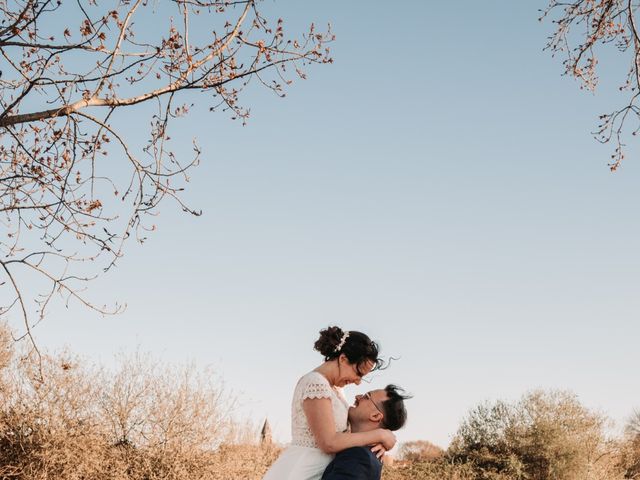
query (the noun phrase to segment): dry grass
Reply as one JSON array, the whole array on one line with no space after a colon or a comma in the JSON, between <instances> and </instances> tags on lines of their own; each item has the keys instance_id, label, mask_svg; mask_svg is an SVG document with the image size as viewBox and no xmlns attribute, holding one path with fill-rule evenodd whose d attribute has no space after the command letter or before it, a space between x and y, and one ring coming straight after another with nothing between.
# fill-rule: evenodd
<instances>
[{"instance_id":1,"label":"dry grass","mask_svg":"<svg viewBox=\"0 0 640 480\"><path fill-rule=\"evenodd\" d=\"M6 328L0 328L0 478L25 480L56 479L120 478L133 480L176 479L260 479L280 451L274 446L261 447L257 443L257 430L252 425L233 420L235 402L219 378L211 371L198 372L192 367L177 368L152 362L140 355L122 359L118 369L110 371L95 367L67 353L39 358L17 351Z\"/></svg>"},{"instance_id":2,"label":"dry grass","mask_svg":"<svg viewBox=\"0 0 640 480\"><path fill-rule=\"evenodd\" d=\"M385 467L383 470L382 480L475 480L475 476L472 468L467 465L453 465L441 460L429 461L418 460L416 461L401 461L389 468Z\"/></svg>"},{"instance_id":3,"label":"dry grass","mask_svg":"<svg viewBox=\"0 0 640 480\"><path fill-rule=\"evenodd\" d=\"M17 349L7 329L0 325L0 480L65 480L98 479L151 480L260 480L281 450L275 445L258 445L258 427L235 418L235 401L215 372L197 370L190 366L178 368L153 362L140 354L121 359L119 367L112 371L93 366L70 354L44 355L41 360ZM542 403L543 412L563 413L562 422L533 423L536 428L519 428L517 438L506 437L512 448L498 449L491 442L471 445L496 456L506 455L511 463L523 464L542 455L555 460L561 453L564 463L573 462L563 475L557 468L552 480L607 480L640 479L640 414L632 418L624 438L608 440L601 435L599 422L586 422L594 416L574 402ZM404 445L404 459L384 468L382 480L522 480L542 477L527 474L523 469L485 469L487 459L481 455L463 461L453 446L447 453L425 440ZM483 428L500 433L505 420L501 414L494 419L492 415L478 417ZM576 431L567 437L556 433L559 424ZM460 447L466 429L462 428L456 444ZM473 434L474 443L481 437ZM503 438L496 434L487 438Z\"/></svg>"}]
</instances>

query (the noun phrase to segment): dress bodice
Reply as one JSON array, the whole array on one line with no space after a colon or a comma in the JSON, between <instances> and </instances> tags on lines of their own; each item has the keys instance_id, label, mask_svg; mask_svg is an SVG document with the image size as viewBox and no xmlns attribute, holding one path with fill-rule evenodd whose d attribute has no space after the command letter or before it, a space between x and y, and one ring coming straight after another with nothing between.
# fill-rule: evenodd
<instances>
[{"instance_id":1,"label":"dress bodice","mask_svg":"<svg viewBox=\"0 0 640 480\"><path fill-rule=\"evenodd\" d=\"M316 371L312 371L300 378L295 388L292 403L292 445L317 448L317 444L308 424L303 408L303 401L306 399L323 398L329 398L331 401L336 432L343 432L347 430L348 426L348 404L340 388L331 386L329 382L323 375Z\"/></svg>"}]
</instances>

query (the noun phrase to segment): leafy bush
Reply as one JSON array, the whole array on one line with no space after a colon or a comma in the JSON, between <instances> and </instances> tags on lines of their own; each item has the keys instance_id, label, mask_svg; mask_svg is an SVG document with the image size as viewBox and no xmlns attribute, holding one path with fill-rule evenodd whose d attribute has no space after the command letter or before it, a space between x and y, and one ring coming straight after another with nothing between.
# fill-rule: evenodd
<instances>
[{"instance_id":1,"label":"leafy bush","mask_svg":"<svg viewBox=\"0 0 640 480\"><path fill-rule=\"evenodd\" d=\"M604 431L607 421L605 417L582 406L574 394L562 391L538 391L525 395L520 401L513 404L502 402L480 405L471 411L461 425L447 454L453 462L473 464L478 479L493 479L505 476L510 479L525 480L602 480L606 478L622 478L615 461L616 452L615 445L607 441Z\"/></svg>"}]
</instances>

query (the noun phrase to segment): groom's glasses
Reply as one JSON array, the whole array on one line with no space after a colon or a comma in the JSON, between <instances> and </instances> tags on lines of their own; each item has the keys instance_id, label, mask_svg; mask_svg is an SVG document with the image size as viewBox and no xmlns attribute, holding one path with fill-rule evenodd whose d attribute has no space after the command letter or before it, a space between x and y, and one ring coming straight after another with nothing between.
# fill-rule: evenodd
<instances>
[{"instance_id":1,"label":"groom's glasses","mask_svg":"<svg viewBox=\"0 0 640 480\"><path fill-rule=\"evenodd\" d=\"M370 401L375 407L383 416L384 418L384 413L373 399L371 396L370 392L368 392L364 394L363 393L362 397Z\"/></svg>"}]
</instances>

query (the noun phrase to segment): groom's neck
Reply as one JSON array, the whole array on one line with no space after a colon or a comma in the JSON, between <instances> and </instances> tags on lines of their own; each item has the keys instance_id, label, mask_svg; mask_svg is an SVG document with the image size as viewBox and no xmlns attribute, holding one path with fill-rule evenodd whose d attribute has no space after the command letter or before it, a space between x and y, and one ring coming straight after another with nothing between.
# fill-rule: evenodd
<instances>
[{"instance_id":1,"label":"groom's neck","mask_svg":"<svg viewBox=\"0 0 640 480\"><path fill-rule=\"evenodd\" d=\"M365 422L361 424L356 423L352 424L351 425L351 432L354 433L365 432L374 430L381 427L379 426L381 425L370 422Z\"/></svg>"}]
</instances>

